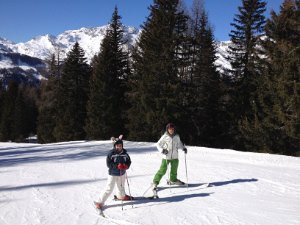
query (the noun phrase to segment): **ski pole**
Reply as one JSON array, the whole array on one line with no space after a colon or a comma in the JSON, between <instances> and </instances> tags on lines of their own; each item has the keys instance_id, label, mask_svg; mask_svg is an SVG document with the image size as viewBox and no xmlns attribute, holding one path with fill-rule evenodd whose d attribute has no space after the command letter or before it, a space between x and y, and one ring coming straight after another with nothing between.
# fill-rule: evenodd
<instances>
[{"instance_id":1,"label":"ski pole","mask_svg":"<svg viewBox=\"0 0 300 225\"><path fill-rule=\"evenodd\" d=\"M186 182L187 180L186 185L188 189L188 177L187 166L186 157L186 153L184 154L185 156L185 166L186 178Z\"/></svg>"},{"instance_id":2,"label":"ski pole","mask_svg":"<svg viewBox=\"0 0 300 225\"><path fill-rule=\"evenodd\" d=\"M121 171L123 170L120 170L120 184L122 191L123 189L122 178L122 174ZM121 204L122 210L123 212L123 197L121 200ZM125 191L124 190L124 192L125 192Z\"/></svg>"},{"instance_id":3,"label":"ski pole","mask_svg":"<svg viewBox=\"0 0 300 225\"><path fill-rule=\"evenodd\" d=\"M170 170L168 167L168 160L166 159L165 158L166 162L168 176L169 190L171 193L171 179L170 181L171 173L171 162L170 165Z\"/></svg>"},{"instance_id":4,"label":"ski pole","mask_svg":"<svg viewBox=\"0 0 300 225\"><path fill-rule=\"evenodd\" d=\"M130 187L128 179L127 171L125 169L125 176L127 183L129 195L132 201L132 195L131 194ZM132 209L133 207L133 201L132 203Z\"/></svg>"},{"instance_id":5,"label":"ski pole","mask_svg":"<svg viewBox=\"0 0 300 225\"><path fill-rule=\"evenodd\" d=\"M168 177L169 190L171 193L171 189L170 186L171 188L171 183L170 179L171 175L170 176L171 172L171 168L169 170L168 165L167 155L164 157L166 157L165 160L167 169L166 173L167 171ZM164 143L163 148L168 149L168 144L166 143ZM171 165L169 166L171 167Z\"/></svg>"}]
</instances>

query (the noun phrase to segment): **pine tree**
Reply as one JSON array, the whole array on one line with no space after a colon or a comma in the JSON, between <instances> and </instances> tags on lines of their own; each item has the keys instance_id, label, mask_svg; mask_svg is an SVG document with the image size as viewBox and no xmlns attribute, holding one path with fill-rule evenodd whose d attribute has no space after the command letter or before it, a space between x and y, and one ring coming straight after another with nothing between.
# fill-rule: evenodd
<instances>
[{"instance_id":1,"label":"pine tree","mask_svg":"<svg viewBox=\"0 0 300 225\"><path fill-rule=\"evenodd\" d=\"M251 125L255 127L257 132L262 138L260 139L263 144L264 151L290 155L300 155L300 89L300 7L300 1L289 0L285 0L281 6L280 12L278 14L273 11L271 14L271 18L267 21L266 32L267 37L263 43L266 59L266 74L263 78L261 84L261 90L259 102L263 110L257 116L258 126Z\"/></svg>"},{"instance_id":2,"label":"pine tree","mask_svg":"<svg viewBox=\"0 0 300 225\"><path fill-rule=\"evenodd\" d=\"M86 117L86 107L88 95L89 85L88 83L90 75L91 70L86 62L86 58L84 56L84 50L80 47L78 43L76 42L71 50L68 54L62 69L60 84L58 88L58 105L57 112L56 125L54 135L57 141L67 141L83 139L87 136L84 129Z\"/></svg>"},{"instance_id":3,"label":"pine tree","mask_svg":"<svg viewBox=\"0 0 300 225\"><path fill-rule=\"evenodd\" d=\"M20 142L24 140L25 136L25 127L23 123L25 118L24 110L25 108L25 102L22 91L19 88L17 96L14 107L13 121L12 126L11 139L14 141Z\"/></svg>"},{"instance_id":4,"label":"pine tree","mask_svg":"<svg viewBox=\"0 0 300 225\"><path fill-rule=\"evenodd\" d=\"M232 131L231 135L235 136L236 140L236 145L231 147L247 150L251 150L251 144L247 145L247 139L250 139L244 131L247 121L251 122L255 120L255 114L257 106L257 100L258 82L261 75L261 67L258 44L259 44L259 39L263 33L265 22L265 18L264 13L266 9L266 3L261 0L243 0L242 5L238 8L240 13L235 16L234 21L231 25L235 28L230 33L232 44L229 48L229 59L231 63L232 69L229 76L231 81L230 94L230 102L228 110L232 112Z\"/></svg>"},{"instance_id":5,"label":"pine tree","mask_svg":"<svg viewBox=\"0 0 300 225\"><path fill-rule=\"evenodd\" d=\"M38 141L41 143L47 143L56 141L54 134L54 129L56 125L57 103L60 74L60 70L61 70L60 66L59 57L56 59L55 55L53 54L49 63L49 70L47 73L48 80L44 80L41 82L39 108L38 122L37 131Z\"/></svg>"},{"instance_id":6,"label":"pine tree","mask_svg":"<svg viewBox=\"0 0 300 225\"><path fill-rule=\"evenodd\" d=\"M128 55L124 48L126 42L124 35L123 26L121 22L121 16L119 16L117 7L115 7L109 27L105 36L102 42L99 54L94 58L93 65L93 72L90 81L90 94L87 108L88 112L86 130L89 138L96 139L106 139L114 135L122 134L126 135L125 126L126 105L125 98L125 94L128 76L130 71L128 68Z\"/></svg>"},{"instance_id":7,"label":"pine tree","mask_svg":"<svg viewBox=\"0 0 300 225\"><path fill-rule=\"evenodd\" d=\"M167 122L172 121L176 123L181 120L183 112L181 107L183 102L177 97L181 95L181 82L179 74L181 65L180 64L184 46L184 37L187 27L187 18L182 11L178 10L178 0L156 0L150 7L150 14L143 26L142 32L133 55L133 75L130 80L130 91L128 95L131 103L131 107L128 113L129 120L128 129L130 132L130 138L137 140L145 140L150 141L157 140L159 134L158 132Z\"/></svg>"},{"instance_id":8,"label":"pine tree","mask_svg":"<svg viewBox=\"0 0 300 225\"><path fill-rule=\"evenodd\" d=\"M2 113L0 123L0 140L3 141L8 141L13 139L13 131L14 117L15 102L17 98L18 94L18 84L15 82L11 81L8 86L7 90L4 94L3 99Z\"/></svg>"},{"instance_id":9,"label":"pine tree","mask_svg":"<svg viewBox=\"0 0 300 225\"><path fill-rule=\"evenodd\" d=\"M222 138L222 133L224 132L225 126L222 127L222 121L224 124L226 113L222 109L222 88L220 76L215 65L216 57L216 49L212 29L209 24L208 17L203 5L198 1L194 1L193 8L193 13L191 17L192 47L192 53L189 57L192 59L190 81L188 82L186 94L186 108L189 111L187 115L190 117L185 122L190 121L189 130L194 130L191 140L191 143L205 146L210 146L219 147L224 141Z\"/></svg>"},{"instance_id":10,"label":"pine tree","mask_svg":"<svg viewBox=\"0 0 300 225\"><path fill-rule=\"evenodd\" d=\"M25 85L25 86L21 88L25 104L24 113L24 119L23 123L24 129L24 137L27 138L32 136L33 135L37 134L37 128L38 108L38 102L39 88L32 86Z\"/></svg>"}]
</instances>

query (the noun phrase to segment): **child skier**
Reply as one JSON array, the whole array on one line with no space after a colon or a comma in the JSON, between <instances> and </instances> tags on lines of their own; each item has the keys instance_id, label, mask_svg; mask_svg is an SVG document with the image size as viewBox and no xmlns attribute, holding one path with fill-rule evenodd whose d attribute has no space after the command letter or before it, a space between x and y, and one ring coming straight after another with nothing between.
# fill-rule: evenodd
<instances>
[{"instance_id":1,"label":"child skier","mask_svg":"<svg viewBox=\"0 0 300 225\"><path fill-rule=\"evenodd\" d=\"M116 195L117 198L123 201L131 200L134 198L130 197L132 196L126 195L124 186L125 182L125 176L126 170L130 167L131 163L131 160L127 152L123 147L123 141L120 139L116 139L114 143L114 147L108 154L106 160L106 162L108 169L109 176L108 177L106 188L102 191L98 202L94 202L97 209L102 209L104 205L105 202L112 192L114 188L115 184L117 186L117 190Z\"/></svg>"},{"instance_id":2,"label":"child skier","mask_svg":"<svg viewBox=\"0 0 300 225\"><path fill-rule=\"evenodd\" d=\"M155 175L153 179L153 185L154 195L156 195L157 186L160 182L161 178L166 174L168 164L171 164L170 175L170 180L167 182L172 185L174 184L179 185L184 185L185 183L181 181L177 178L177 171L179 162L178 157L178 149L182 149L186 155L187 151L187 150L182 143L179 136L175 131L175 126L173 123L169 123L166 127L166 131L165 132L159 140L156 145L159 152L162 153L163 158L161 162L161 165L159 169Z\"/></svg>"}]
</instances>

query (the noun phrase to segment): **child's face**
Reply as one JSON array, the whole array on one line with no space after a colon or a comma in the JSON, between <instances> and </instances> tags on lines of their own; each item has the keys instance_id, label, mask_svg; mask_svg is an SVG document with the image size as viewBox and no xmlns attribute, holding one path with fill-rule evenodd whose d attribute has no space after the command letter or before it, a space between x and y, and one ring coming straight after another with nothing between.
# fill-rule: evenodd
<instances>
[{"instance_id":1,"label":"child's face","mask_svg":"<svg viewBox=\"0 0 300 225\"><path fill-rule=\"evenodd\" d=\"M122 151L123 147L123 145L121 144L117 144L116 143L115 148L118 152Z\"/></svg>"},{"instance_id":2,"label":"child's face","mask_svg":"<svg viewBox=\"0 0 300 225\"><path fill-rule=\"evenodd\" d=\"M174 133L174 128L170 128L172 127L168 128L168 133L171 135L175 134Z\"/></svg>"}]
</instances>

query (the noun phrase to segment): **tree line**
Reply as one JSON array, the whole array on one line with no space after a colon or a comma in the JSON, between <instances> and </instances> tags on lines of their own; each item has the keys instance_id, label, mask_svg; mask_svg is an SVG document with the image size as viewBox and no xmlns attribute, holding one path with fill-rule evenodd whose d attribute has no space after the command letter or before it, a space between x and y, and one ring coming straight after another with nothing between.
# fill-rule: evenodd
<instances>
[{"instance_id":1,"label":"tree line","mask_svg":"<svg viewBox=\"0 0 300 225\"><path fill-rule=\"evenodd\" d=\"M266 2L262 0L242 0L232 23L231 42L227 59L232 67L224 71L216 67L216 42L203 1L194 0L191 10L187 10L181 0L155 0L149 8L150 12L142 26L142 31L134 47L130 48L125 37L120 15L116 6L99 52L88 65L84 51L77 42L62 62L56 54L49 60L48 79L42 82L34 97L28 97L24 87L11 85L0 91L0 141L12 140L18 141L30 133L37 133L38 141L42 143L88 139L93 140L98 139L102 140L121 133L129 140L138 141L157 141L166 123L173 122L185 143L192 145L291 155L299 155L300 143L300 44L300 0L284 0L278 13L273 11L269 19L265 19ZM31 112L29 118L24 111Z\"/></svg>"}]
</instances>

